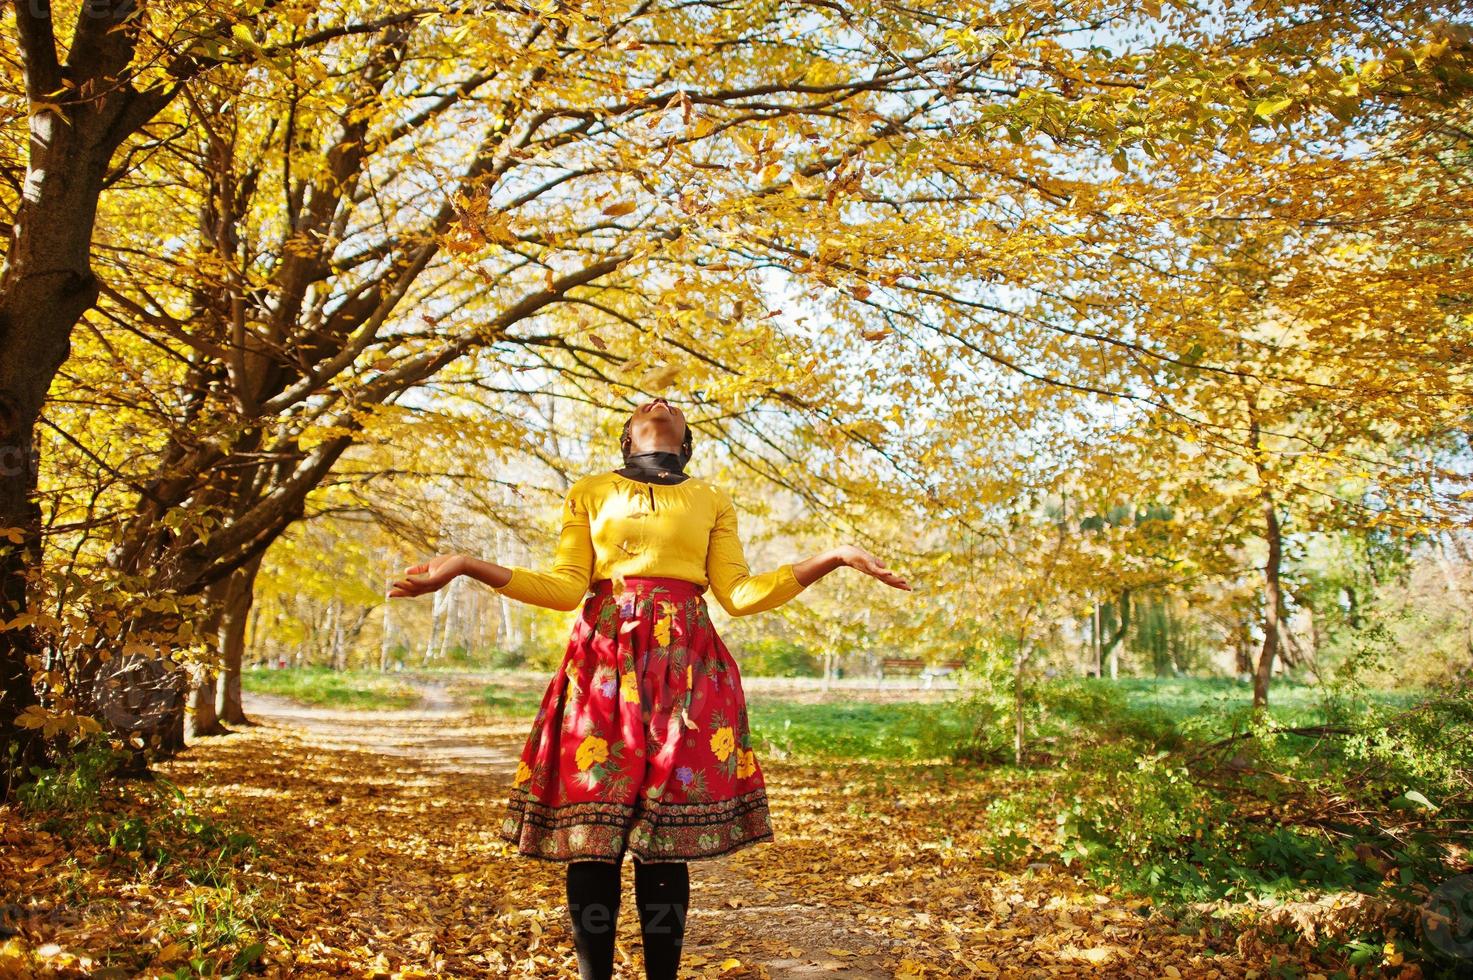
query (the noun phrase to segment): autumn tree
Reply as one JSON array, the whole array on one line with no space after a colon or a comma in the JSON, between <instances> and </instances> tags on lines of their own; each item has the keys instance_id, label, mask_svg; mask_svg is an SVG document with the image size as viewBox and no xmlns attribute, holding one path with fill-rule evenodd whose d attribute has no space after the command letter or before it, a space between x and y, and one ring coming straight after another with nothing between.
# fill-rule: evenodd
<instances>
[{"instance_id":1,"label":"autumn tree","mask_svg":"<svg viewBox=\"0 0 1473 980\"><path fill-rule=\"evenodd\" d=\"M1466 52L1429 16L1326 3L1302 30L1266 8L1209 17L1195 6L1081 4L1068 10L972 3L935 8L711 8L701 5L382 12L348 28L307 7L266 7L239 30L189 33L188 57L149 60L172 97L149 116L160 122L106 182L104 235L83 259L103 270L84 366L58 384L53 446L71 445L109 492L58 490L57 508L93 522L124 516L104 565L157 594L199 595L259 558L354 447L404 439L408 393L455 383L481 391L490 412L527 389L507 370L536 368L539 382L593 405L617 404L632 390L675 387L701 400L700 432L729 446L737 471L792 487L818 510L914 495L935 523L986 539L1014 520L1026 548L1004 592L1025 597L1042 576L1081 565L1081 539L1038 501L1074 502L1106 473L1063 474L1082 444L1170 418L1210 431L1222 423L1189 410L1199 392L1272 382L1299 397L1321 391L1302 363L1332 374L1359 350L1354 329L1312 333L1293 372L1239 356L1242 298L1218 289L1230 252L1196 226L1215 207L1250 209L1277 180L1335 192L1274 208L1270 234L1309 276L1331 203L1365 219L1380 205L1365 181L1387 174L1388 158L1346 158L1336 149L1408 116L1418 84L1455 82ZM1364 330L1430 404L1452 375L1420 372L1428 355L1375 323ZM1118 587L1105 561L1017 614L1055 616L1070 602ZM1389 292L1358 290L1366 263L1353 261L1316 302L1378 310ZM1104 499L1158 499L1159 471L1117 460ZM136 412L130 438L82 430L76 411ZM1370 415L1396 401L1369 376L1340 390ZM1397 308L1430 326L1451 273ZM1399 421L1411 435L1446 422L1440 409Z\"/></svg>"},{"instance_id":2,"label":"autumn tree","mask_svg":"<svg viewBox=\"0 0 1473 980\"><path fill-rule=\"evenodd\" d=\"M376 4L345 11L344 19L304 32L306 5L255 5L177 4L165 9L127 0L106 4L74 3L54 12L51 3L15 0L7 47L19 53L19 62L6 58L6 91L16 119L26 121L23 139L12 127L5 168L11 179L3 197L8 231L0 280L0 436L7 461L0 473L0 524L10 530L0 567L0 595L12 626L0 638L0 740L32 753L35 741L15 720L36 698L31 678L38 641L24 620L28 588L41 552L41 515L35 498L40 462L32 433L55 372L67 358L74 328L99 295L100 285L92 263L92 245L103 193L159 141L162 133L149 128L189 83L224 64L290 56L329 40L414 20L423 12ZM287 28L265 48L252 38L266 9L279 7ZM56 22L70 13L69 30Z\"/></svg>"},{"instance_id":3,"label":"autumn tree","mask_svg":"<svg viewBox=\"0 0 1473 980\"><path fill-rule=\"evenodd\" d=\"M577 13L407 19L341 40L332 53L350 71L336 78L312 58L231 67L191 80L167 109L179 136L114 182L112 207L138 213L131 201L150 201L147 240L172 243L164 250L143 247L124 222L109 225L98 330L105 386L63 390L62 402L143 405L154 429L114 460L87 449L139 490L107 561L119 576L147 575L152 589L190 596L247 566L302 513L303 502L390 403L476 350L516 353L615 385L669 376L673 356L688 358L681 376L713 402L772 393L808 366L763 320L761 299L729 228L777 197L826 214L858 190L861 154L890 155L981 62L934 44L917 60L896 58L885 33L904 34L907 24L876 24L858 59L848 47L857 27L838 18L825 31L794 34L784 64L805 69L775 89L764 27L789 27L781 11L752 10L713 33L697 11L635 9L599 20ZM762 324L727 350L708 341L719 303ZM682 41L634 56L648 72L648 84L631 84L627 64L640 34ZM159 196L159 174L193 174L181 196ZM156 352L146 372L123 371L139 346L134 337ZM676 64L694 80L709 71L710 84L667 83ZM265 29L252 43L268 51L284 44ZM817 41L827 35L847 59L836 62ZM53 421L64 442L71 430L60 413ZM269 25L290 37L296 24Z\"/></svg>"}]
</instances>

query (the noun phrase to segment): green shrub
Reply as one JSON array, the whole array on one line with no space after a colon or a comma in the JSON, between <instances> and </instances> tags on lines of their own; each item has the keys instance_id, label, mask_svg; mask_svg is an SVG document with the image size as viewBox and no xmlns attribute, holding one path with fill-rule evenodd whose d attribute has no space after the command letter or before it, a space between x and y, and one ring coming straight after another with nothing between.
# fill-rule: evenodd
<instances>
[{"instance_id":1,"label":"green shrub","mask_svg":"<svg viewBox=\"0 0 1473 980\"><path fill-rule=\"evenodd\" d=\"M1422 700L1403 708L1376 702L1368 707L1358 733L1345 741L1344 752L1349 761L1365 764L1371 770L1380 774L1381 780L1408 785L1396 788L1412 788L1434 799L1458 797L1471 804L1468 787L1473 784L1473 684L1465 683L1431 690Z\"/></svg>"},{"instance_id":2,"label":"green shrub","mask_svg":"<svg viewBox=\"0 0 1473 980\"><path fill-rule=\"evenodd\" d=\"M111 862L162 873L176 870L192 883L218 886L224 883L236 857L257 855L257 841L249 834L230 831L197 813L185 795L173 784L160 780L156 784L151 807L143 814L96 814L87 818L84 829L93 842L105 848Z\"/></svg>"},{"instance_id":3,"label":"green shrub","mask_svg":"<svg viewBox=\"0 0 1473 980\"><path fill-rule=\"evenodd\" d=\"M223 826L199 812L179 787L159 777L146 782L120 782L109 777L126 756L100 736L60 756L53 767L32 770L31 779L16 789L23 813L66 842L71 855L63 866L54 893L70 906L118 907L119 922L126 918L115 899L91 892L91 886L103 877L130 883L187 882L193 886L179 920L164 924L163 933L186 949L188 964L164 975L174 977L232 977L255 971L266 949L262 937L280 905L267 903L256 888L242 893L238 886L245 859L260 854L255 837ZM83 840L96 846L90 862L77 855L94 850L74 846Z\"/></svg>"},{"instance_id":4,"label":"green shrub","mask_svg":"<svg viewBox=\"0 0 1473 980\"><path fill-rule=\"evenodd\" d=\"M238 856L257 854L257 843L251 835L229 831L198 813L179 787L161 778L138 784L118 784L109 777L126 755L99 736L60 756L54 767L32 770L33 779L17 788L17 797L27 814L43 818L41 827L69 839L84 837L101 848L100 862L154 872L178 872L195 883L215 883Z\"/></svg>"},{"instance_id":5,"label":"green shrub","mask_svg":"<svg viewBox=\"0 0 1473 980\"><path fill-rule=\"evenodd\" d=\"M1093 677L1059 679L1039 686L1036 695L1040 711L1039 722L1043 732L1064 734L1073 739L1088 731L1095 740L1133 740L1158 748L1177 745L1180 740L1169 712L1154 704L1133 705L1124 689L1115 682Z\"/></svg>"},{"instance_id":6,"label":"green shrub","mask_svg":"<svg viewBox=\"0 0 1473 980\"><path fill-rule=\"evenodd\" d=\"M991 765L1004 764L1013 758L1011 718L1012 703L1004 698L991 695L991 690L981 690L959 700L957 709L966 722L962 735L954 742L949 754L951 761L960 764Z\"/></svg>"},{"instance_id":7,"label":"green shrub","mask_svg":"<svg viewBox=\"0 0 1473 980\"><path fill-rule=\"evenodd\" d=\"M1131 750L1124 747L1100 751L1089 769L1071 773L1062 787L1072 802L1056 816L1059 855L1067 866L1078 860L1092 879L1151 889L1171 881L1205 898L1203 876L1221 872L1221 867L1204 867L1204 861L1214 852L1214 837L1232 817L1232 807L1194 783L1186 768L1164 751L1129 758Z\"/></svg>"},{"instance_id":8,"label":"green shrub","mask_svg":"<svg viewBox=\"0 0 1473 980\"><path fill-rule=\"evenodd\" d=\"M125 754L111 745L105 738L95 737L62 754L54 767L31 769L32 780L17 787L17 798L25 810L33 814L48 813L55 816L87 812L98 806L104 781L125 759Z\"/></svg>"},{"instance_id":9,"label":"green shrub","mask_svg":"<svg viewBox=\"0 0 1473 980\"><path fill-rule=\"evenodd\" d=\"M502 670L509 670L522 668L526 665L527 659L526 655L520 650L494 647L488 653L486 666L491 669Z\"/></svg>"},{"instance_id":10,"label":"green shrub","mask_svg":"<svg viewBox=\"0 0 1473 980\"><path fill-rule=\"evenodd\" d=\"M993 799L986 810L989 833L985 847L989 862L1000 867L1015 866L1032 857L1036 848L1031 832L1037 825L1036 801L1029 799L1022 789Z\"/></svg>"},{"instance_id":11,"label":"green shrub","mask_svg":"<svg viewBox=\"0 0 1473 980\"><path fill-rule=\"evenodd\" d=\"M743 675L773 677L821 677L823 673L822 660L817 654L798 644L778 638L763 638L742 644L739 662L740 669Z\"/></svg>"}]
</instances>

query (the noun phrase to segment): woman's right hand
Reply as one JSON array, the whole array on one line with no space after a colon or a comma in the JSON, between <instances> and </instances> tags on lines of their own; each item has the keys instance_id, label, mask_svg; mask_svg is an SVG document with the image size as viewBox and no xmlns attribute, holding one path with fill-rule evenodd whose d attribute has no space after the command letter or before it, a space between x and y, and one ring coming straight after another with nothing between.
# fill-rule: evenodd
<instances>
[{"instance_id":1,"label":"woman's right hand","mask_svg":"<svg viewBox=\"0 0 1473 980\"><path fill-rule=\"evenodd\" d=\"M465 571L465 558L461 555L445 555L435 557L424 563L409 567L401 580L393 583L388 594L390 598L419 596L439 590Z\"/></svg>"}]
</instances>

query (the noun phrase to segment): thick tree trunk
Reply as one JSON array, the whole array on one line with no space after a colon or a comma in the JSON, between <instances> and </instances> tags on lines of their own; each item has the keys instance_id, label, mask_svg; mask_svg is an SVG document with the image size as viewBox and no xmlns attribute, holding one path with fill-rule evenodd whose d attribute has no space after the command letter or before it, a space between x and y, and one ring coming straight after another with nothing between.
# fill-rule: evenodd
<instances>
[{"instance_id":1,"label":"thick tree trunk","mask_svg":"<svg viewBox=\"0 0 1473 980\"><path fill-rule=\"evenodd\" d=\"M166 758L182 752L187 746L186 736L187 722L187 707L189 703L188 674L183 671L175 671L173 683L176 694L175 706L169 714L166 725L158 737L156 747L158 754Z\"/></svg>"},{"instance_id":2,"label":"thick tree trunk","mask_svg":"<svg viewBox=\"0 0 1473 980\"><path fill-rule=\"evenodd\" d=\"M233 649L233 657L228 655L222 667L216 690L216 714L224 725L241 725L252 724L244 712L241 693L241 646L237 645L227 649Z\"/></svg>"},{"instance_id":3,"label":"thick tree trunk","mask_svg":"<svg viewBox=\"0 0 1473 980\"><path fill-rule=\"evenodd\" d=\"M40 512L34 498L39 461L32 435L50 382L68 354L70 332L84 311L94 303L99 290L89 264L91 234L106 156L97 149L80 147L71 127L52 110L31 115L31 158L24 194L13 223L6 264L0 275L0 528L17 529L10 540L0 540L0 599L6 619L27 611L27 583L40 555ZM37 653L37 639L29 629L0 631L0 679L4 682L0 703L0 743L17 746L17 755L31 758L41 749L33 732L16 725L18 714L38 701L32 685L30 657ZM45 179L49 169L74 156L69 169L80 170L74 183ZM1 781L8 787L13 761L7 752L0 762L8 775Z\"/></svg>"},{"instance_id":4,"label":"thick tree trunk","mask_svg":"<svg viewBox=\"0 0 1473 980\"><path fill-rule=\"evenodd\" d=\"M35 562L39 544L40 512L32 496L37 472L31 462L30 427L26 425L23 450L7 434L4 460L0 460L0 526L20 529L21 543L0 539L0 616L8 620L26 611L28 571ZM32 681L33 659L39 652L36 634L31 628L0 631L0 800L8 799L28 767L42 760L46 751L38 729L22 727L17 721L22 712L40 702Z\"/></svg>"},{"instance_id":5,"label":"thick tree trunk","mask_svg":"<svg viewBox=\"0 0 1473 980\"><path fill-rule=\"evenodd\" d=\"M40 559L40 512L34 498L37 481L37 456L32 438L46 389L69 349L67 338L76 319L97 294L89 272L24 276L15 257L0 278L0 528L13 529L11 539L0 539L0 615L9 620L28 611L28 582ZM17 724L19 714L39 701L31 680L40 643L32 629L0 630L0 745L7 747L0 755L0 786L10 787L12 768L36 758L41 749L36 733ZM12 240L12 257L18 244ZM13 759L9 747L16 747Z\"/></svg>"},{"instance_id":6,"label":"thick tree trunk","mask_svg":"<svg viewBox=\"0 0 1473 980\"><path fill-rule=\"evenodd\" d=\"M216 699L216 709L221 721L227 724L250 724L242 708L241 691L241 673L248 625L251 620L254 603L254 583L262 561L258 555L229 578L219 635L222 666Z\"/></svg>"},{"instance_id":7,"label":"thick tree trunk","mask_svg":"<svg viewBox=\"0 0 1473 980\"><path fill-rule=\"evenodd\" d=\"M38 702L28 658L36 648L32 630L11 630L0 634L0 802L10 798L18 782L28 767L42 760L45 749L38 730L22 727L16 722L21 713ZM7 619L25 609L24 589L26 560L20 549L11 546L0 559L0 597Z\"/></svg>"},{"instance_id":8,"label":"thick tree trunk","mask_svg":"<svg viewBox=\"0 0 1473 980\"><path fill-rule=\"evenodd\" d=\"M188 713L187 736L191 739L204 736L225 734L229 731L220 721L216 709L217 674L213 668L201 667L196 671L192 686Z\"/></svg>"},{"instance_id":9,"label":"thick tree trunk","mask_svg":"<svg viewBox=\"0 0 1473 980\"><path fill-rule=\"evenodd\" d=\"M90 266L90 251L99 199L114 152L125 139L166 104L173 94L139 93L122 78L133 57L135 5L128 0L103 5L83 4L64 65L59 58L51 11L45 3L12 3L30 113L27 171L11 226L5 265L0 272L0 528L18 529L20 540L4 544L0 556L0 601L8 618L27 610L27 582L40 559L38 510L34 498L39 463L32 436L53 376L68 356L71 330L96 300L100 288ZM0 740L18 750L0 757L0 788L8 790L17 761L36 752L35 735L16 726L16 715L36 702L28 660L38 645L29 630L0 631Z\"/></svg>"},{"instance_id":10,"label":"thick tree trunk","mask_svg":"<svg viewBox=\"0 0 1473 980\"><path fill-rule=\"evenodd\" d=\"M1282 541L1279 519L1272 496L1264 493L1265 533L1268 546L1268 556L1264 572L1265 594L1264 639L1255 674L1253 704L1256 709L1266 707L1271 676L1275 657L1278 651L1280 629Z\"/></svg>"},{"instance_id":11,"label":"thick tree trunk","mask_svg":"<svg viewBox=\"0 0 1473 980\"><path fill-rule=\"evenodd\" d=\"M200 663L179 669L181 682L187 685L188 694L185 717L185 733L188 739L206 736L225 734L226 730L219 720L215 707L217 666L212 663ZM206 592L209 608L206 621L203 626L205 632L218 636L226 594L227 582L213 584ZM217 640L215 655L219 654Z\"/></svg>"}]
</instances>

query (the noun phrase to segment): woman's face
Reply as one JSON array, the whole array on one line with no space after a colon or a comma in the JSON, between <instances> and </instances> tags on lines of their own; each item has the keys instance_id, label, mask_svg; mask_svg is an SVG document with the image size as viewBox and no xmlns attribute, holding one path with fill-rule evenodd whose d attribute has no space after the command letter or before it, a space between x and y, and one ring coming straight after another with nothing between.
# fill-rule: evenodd
<instances>
[{"instance_id":1,"label":"woman's face","mask_svg":"<svg viewBox=\"0 0 1473 980\"><path fill-rule=\"evenodd\" d=\"M630 428L631 451L635 453L659 451L680 453L685 434L686 420L680 409L670 404L662 397L657 397L638 406L633 410Z\"/></svg>"}]
</instances>

